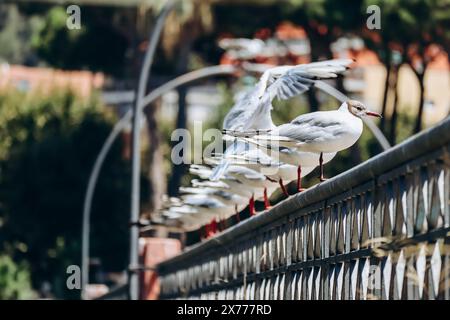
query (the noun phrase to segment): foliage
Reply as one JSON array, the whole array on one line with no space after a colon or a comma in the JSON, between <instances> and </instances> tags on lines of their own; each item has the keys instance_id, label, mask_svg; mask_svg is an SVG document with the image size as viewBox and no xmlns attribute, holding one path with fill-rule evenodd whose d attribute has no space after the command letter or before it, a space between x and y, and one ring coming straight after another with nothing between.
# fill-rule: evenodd
<instances>
[{"instance_id":1,"label":"foliage","mask_svg":"<svg viewBox=\"0 0 450 320\"><path fill-rule=\"evenodd\" d=\"M66 266L80 263L82 204L89 174L99 149L111 129L112 115L103 113L96 99L83 100L68 92L55 93L52 97L10 91L0 95L0 218L2 222L0 229L0 242L4 246L0 250L12 256L18 261L27 261L30 266L34 288L39 288L45 280L50 282L57 297L73 297L76 293L65 290ZM117 142L105 162L95 193L92 214L91 255L100 258L104 271L121 271L125 268L127 259L129 186L129 168L121 156L121 143Z\"/></svg>"},{"instance_id":2,"label":"foliage","mask_svg":"<svg viewBox=\"0 0 450 320\"><path fill-rule=\"evenodd\" d=\"M43 23L43 18L33 14L29 19L25 19L16 6L12 5L2 5L0 8L0 62L6 61L12 63L33 64L36 62L37 58L33 52L31 44L33 38Z\"/></svg>"},{"instance_id":3,"label":"foliage","mask_svg":"<svg viewBox=\"0 0 450 320\"><path fill-rule=\"evenodd\" d=\"M16 264L9 256L5 255L0 255L0 300L19 299L31 299L34 295L31 286L30 276L29 269L25 263L20 264Z\"/></svg>"},{"instance_id":4,"label":"foliage","mask_svg":"<svg viewBox=\"0 0 450 320\"><path fill-rule=\"evenodd\" d=\"M115 12L111 10L106 9L99 12L94 8L84 7L82 13L82 27L78 31L77 29L69 30L66 25L67 15L64 7L60 6L54 6L45 14L45 24L39 29L39 33L33 40L33 45L40 57L52 66L65 69L88 69L92 71L103 71L110 74L117 75L121 75L124 71L123 67L125 64L125 52L128 45L128 41L124 35L110 24Z\"/></svg>"}]
</instances>

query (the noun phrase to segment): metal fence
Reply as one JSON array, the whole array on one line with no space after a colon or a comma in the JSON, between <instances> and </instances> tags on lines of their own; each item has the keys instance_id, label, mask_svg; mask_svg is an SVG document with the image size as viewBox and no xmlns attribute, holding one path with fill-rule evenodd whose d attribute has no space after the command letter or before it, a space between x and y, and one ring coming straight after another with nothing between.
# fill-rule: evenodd
<instances>
[{"instance_id":1,"label":"metal fence","mask_svg":"<svg viewBox=\"0 0 450 320\"><path fill-rule=\"evenodd\" d=\"M450 299L450 224L449 209L450 117L437 126L426 131L340 175L281 202L270 210L249 219L213 238L190 248L180 255L158 265L161 282L161 298L226 299Z\"/></svg>"}]
</instances>

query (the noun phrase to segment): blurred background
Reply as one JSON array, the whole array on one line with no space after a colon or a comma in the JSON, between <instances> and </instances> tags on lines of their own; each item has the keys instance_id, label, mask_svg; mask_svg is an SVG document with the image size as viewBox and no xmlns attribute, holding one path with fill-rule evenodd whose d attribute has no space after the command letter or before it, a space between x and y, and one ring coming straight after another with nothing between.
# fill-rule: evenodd
<instances>
[{"instance_id":1,"label":"blurred background","mask_svg":"<svg viewBox=\"0 0 450 320\"><path fill-rule=\"evenodd\" d=\"M88 179L95 157L115 122L132 106L142 61L157 16L166 1L160 0L72 0L81 10L80 29L68 29L67 23L69 3L57 0L2 1L0 5L0 299L79 298L80 290L69 290L66 285L68 265L80 265L82 207ZM392 146L449 116L450 70L448 56L450 40L450 2L445 0L351 0L344 2L329 0L292 0L288 1L254 0L184 0L170 13L156 54L148 91L185 72L211 65L235 63L237 59L219 47L218 42L226 38L257 38L265 41L266 49L251 58L251 62L274 64L296 64L332 58L354 58L356 66L332 84L340 90L385 115L378 124ZM245 76L240 78L218 77L180 88L163 96L145 111L145 129L142 133L141 215L147 219L159 208L162 194L176 196L179 185L188 185L191 179L184 165L173 165L170 160L171 132L176 128L191 128L193 121L203 121L203 129L219 128L237 90L256 81L255 77ZM106 159L95 193L92 212L90 266L92 283L100 284L92 290L103 293L126 282L126 269L128 262L131 134L129 128L123 132ZM338 108L339 102L318 91L312 90L306 94L286 102L276 102L275 123L287 122L301 113ZM340 154L325 168L329 176L346 170L382 151L367 129L358 144ZM368 5L379 5L381 28L371 30L367 27ZM186 245L186 238L155 226L149 236L178 238Z\"/></svg>"}]
</instances>

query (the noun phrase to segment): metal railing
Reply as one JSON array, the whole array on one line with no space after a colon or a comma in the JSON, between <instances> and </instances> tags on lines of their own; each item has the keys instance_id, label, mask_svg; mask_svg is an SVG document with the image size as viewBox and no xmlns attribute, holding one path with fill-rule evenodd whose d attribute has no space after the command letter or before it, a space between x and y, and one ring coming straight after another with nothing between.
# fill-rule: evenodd
<instances>
[{"instance_id":1,"label":"metal railing","mask_svg":"<svg viewBox=\"0 0 450 320\"><path fill-rule=\"evenodd\" d=\"M450 299L450 219L449 215L450 117L438 125L417 135L381 154L325 182L315 186L280 203L267 212L257 215L163 263L159 264L158 271L161 278L161 298L226 299Z\"/></svg>"}]
</instances>

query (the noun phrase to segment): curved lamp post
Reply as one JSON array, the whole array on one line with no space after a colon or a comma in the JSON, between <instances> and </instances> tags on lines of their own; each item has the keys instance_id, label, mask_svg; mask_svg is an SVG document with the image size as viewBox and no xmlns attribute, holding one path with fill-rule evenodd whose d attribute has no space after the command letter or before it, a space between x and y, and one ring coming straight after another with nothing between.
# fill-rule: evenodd
<instances>
[{"instance_id":1,"label":"curved lamp post","mask_svg":"<svg viewBox=\"0 0 450 320\"><path fill-rule=\"evenodd\" d=\"M139 300L139 276L137 272L139 261L138 243L139 239L139 223L140 189L140 164L141 166L140 149L141 145L140 140L140 130L142 115L141 105L144 98L150 74L150 68L153 62L155 51L167 16L174 7L175 1L169 0L163 8L161 13L157 19L145 56L139 79L137 95L133 110L132 129L132 146L131 163L132 167L131 182L131 195L130 218L130 251L128 271L129 299L134 300Z\"/></svg>"},{"instance_id":2,"label":"curved lamp post","mask_svg":"<svg viewBox=\"0 0 450 320\"><path fill-rule=\"evenodd\" d=\"M139 79L138 88L135 104L133 109L134 113L133 121L132 170L131 213L131 222L137 221L136 214L139 210L139 172L140 158L135 155L140 146L138 137L140 132L139 127L141 116L137 111L144 96L150 73L150 68L152 64L157 45L167 16L174 6L175 1L169 0L164 6L156 22L155 27L150 37L150 41L145 56ZM88 258L89 244L85 240L89 235L89 215L87 218L83 213L82 258L82 298L86 299L86 286L88 283L89 273ZM130 260L129 268L137 264L138 256L137 248L138 244L138 225L131 224L131 234L130 244ZM134 273L130 273L128 279L129 283L130 299L138 299L138 281L137 277ZM137 173L137 183L136 180L136 171Z\"/></svg>"}]
</instances>

